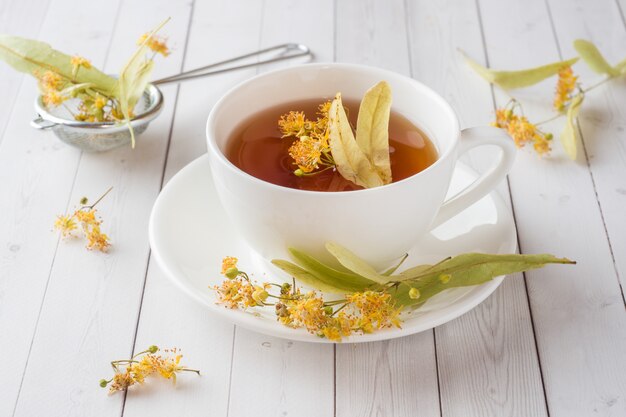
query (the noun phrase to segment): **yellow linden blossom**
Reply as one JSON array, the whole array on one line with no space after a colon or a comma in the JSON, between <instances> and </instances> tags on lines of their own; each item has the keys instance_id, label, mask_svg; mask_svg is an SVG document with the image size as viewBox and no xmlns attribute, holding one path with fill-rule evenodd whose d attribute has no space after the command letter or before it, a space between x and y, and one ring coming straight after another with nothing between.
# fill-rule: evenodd
<instances>
[{"instance_id":1,"label":"yellow linden blossom","mask_svg":"<svg viewBox=\"0 0 626 417\"><path fill-rule=\"evenodd\" d=\"M308 173L318 168L321 159L322 151L322 147L320 142L308 136L302 136L300 139L295 141L289 149L289 154L294 160L294 161L303 172Z\"/></svg>"},{"instance_id":2,"label":"yellow linden blossom","mask_svg":"<svg viewBox=\"0 0 626 417\"><path fill-rule=\"evenodd\" d=\"M289 111L289 113L282 115L278 123L279 128L283 136L281 137L286 137L293 136L298 137L305 134L305 127L306 120L304 112Z\"/></svg>"},{"instance_id":3,"label":"yellow linden blossom","mask_svg":"<svg viewBox=\"0 0 626 417\"><path fill-rule=\"evenodd\" d=\"M108 99L103 96L99 94L97 94L96 98L94 101L94 107L97 109L102 110L106 105L108 101Z\"/></svg>"},{"instance_id":4,"label":"yellow linden blossom","mask_svg":"<svg viewBox=\"0 0 626 417\"><path fill-rule=\"evenodd\" d=\"M236 268L237 266L238 259L235 257L224 257L222 261L222 266L221 275L225 275L228 270L232 268Z\"/></svg>"},{"instance_id":5,"label":"yellow linden blossom","mask_svg":"<svg viewBox=\"0 0 626 417\"><path fill-rule=\"evenodd\" d=\"M555 92L554 103L554 108L560 112L564 111L567 105L572 98L572 92L576 86L577 76L574 76L571 66L565 66L558 73L558 80Z\"/></svg>"},{"instance_id":6,"label":"yellow linden blossom","mask_svg":"<svg viewBox=\"0 0 626 417\"><path fill-rule=\"evenodd\" d=\"M220 286L214 286L213 289L216 290L220 302L224 304L230 309L253 307L260 305L255 299L253 295L257 289L255 286L243 278L237 277L237 278L224 281Z\"/></svg>"},{"instance_id":7,"label":"yellow linden blossom","mask_svg":"<svg viewBox=\"0 0 626 417\"><path fill-rule=\"evenodd\" d=\"M401 327L401 323L399 317L402 308L395 307L390 294L385 292L371 291L366 291L361 293L355 293L347 295L346 299L358 312L360 317L356 324L363 330L367 332L378 329L392 327Z\"/></svg>"},{"instance_id":8,"label":"yellow linden blossom","mask_svg":"<svg viewBox=\"0 0 626 417\"><path fill-rule=\"evenodd\" d=\"M112 383L109 390L109 394L112 394L117 391L124 391L129 387L135 384L136 380L133 377L131 372L127 371L123 373L116 373L113 378Z\"/></svg>"},{"instance_id":9,"label":"yellow linden blossom","mask_svg":"<svg viewBox=\"0 0 626 417\"><path fill-rule=\"evenodd\" d=\"M87 248L91 250L95 249L105 253L110 245L108 236L100 231L99 225L94 225L86 232L86 236L88 241Z\"/></svg>"},{"instance_id":10,"label":"yellow linden blossom","mask_svg":"<svg viewBox=\"0 0 626 417\"><path fill-rule=\"evenodd\" d=\"M41 77L39 77L40 83L41 88L45 91L52 90L59 91L63 86L64 82L62 77L58 74L52 71L45 71Z\"/></svg>"},{"instance_id":11,"label":"yellow linden blossom","mask_svg":"<svg viewBox=\"0 0 626 417\"><path fill-rule=\"evenodd\" d=\"M55 221L54 226L55 229L59 230L64 238L67 237L72 236L72 232L77 229L77 225L73 216L59 215Z\"/></svg>"},{"instance_id":12,"label":"yellow linden blossom","mask_svg":"<svg viewBox=\"0 0 626 417\"><path fill-rule=\"evenodd\" d=\"M78 55L76 55L71 58L71 64L73 68L73 71L76 71L81 67L88 69L92 68L92 65L90 61L85 58Z\"/></svg>"},{"instance_id":13,"label":"yellow linden blossom","mask_svg":"<svg viewBox=\"0 0 626 417\"><path fill-rule=\"evenodd\" d=\"M290 111L289 113L282 115L278 122L278 126L283 138L286 137L293 137L298 138L293 143L288 152L298 167L300 172L296 171L297 175L310 173L320 168L320 165L334 166L329 146L328 112L330 108L331 102L329 101L318 106L317 113L318 117L315 121L307 119L304 112Z\"/></svg>"},{"instance_id":14,"label":"yellow linden blossom","mask_svg":"<svg viewBox=\"0 0 626 417\"><path fill-rule=\"evenodd\" d=\"M529 143L533 143L534 150L541 155L548 153L551 149L550 142L552 138L551 134L542 132L524 116L519 116L515 114L513 109L510 108L496 109L496 120L492 125L506 130L512 138L519 149Z\"/></svg>"},{"instance_id":15,"label":"yellow linden blossom","mask_svg":"<svg viewBox=\"0 0 626 417\"><path fill-rule=\"evenodd\" d=\"M49 106L57 106L67 100L66 96L61 94L54 90L49 90L44 94L42 98L44 105Z\"/></svg>"},{"instance_id":16,"label":"yellow linden blossom","mask_svg":"<svg viewBox=\"0 0 626 417\"><path fill-rule=\"evenodd\" d=\"M151 37L149 33L145 33L138 39L137 44L140 45L146 42L146 46L156 53L159 53L165 57L167 57L170 53L168 46L167 47L165 38L160 37L153 35Z\"/></svg>"}]
</instances>

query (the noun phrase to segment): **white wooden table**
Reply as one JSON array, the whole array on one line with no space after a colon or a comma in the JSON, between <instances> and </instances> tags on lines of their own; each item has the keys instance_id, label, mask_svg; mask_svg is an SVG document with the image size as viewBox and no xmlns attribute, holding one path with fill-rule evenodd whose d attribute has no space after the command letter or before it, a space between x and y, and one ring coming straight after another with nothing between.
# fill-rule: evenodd
<instances>
[{"instance_id":1,"label":"white wooden table","mask_svg":"<svg viewBox=\"0 0 626 417\"><path fill-rule=\"evenodd\" d=\"M205 152L204 122L214 102L232 85L269 68L253 69L165 88L165 111L140 138L136 150L125 148L101 154L81 153L30 127L36 83L0 64L0 353L0 417L9 416L375 416L626 416L626 316L623 291L626 275L626 81L615 82L588 95L580 121L582 140L579 161L569 163L558 144L551 157L542 160L523 150L501 192L513 205L522 253L552 252L580 261L576 268L548 268L510 277L489 299L467 314L435 330L382 343L326 345L299 343L275 339L238 328L212 315L172 286L151 257L147 234L148 216L159 190L182 167ZM424 81L450 101L465 126L487 124L493 117L494 104L504 105L507 98L484 83L459 60L458 47L479 61L498 68L531 67L574 55L571 42L579 37L593 40L613 63L626 57L626 0L478 0L474 1L274 0L112 0L98 3L97 10L78 0L5 0L0 3L0 32L42 39L67 52L82 54L107 72L115 73L132 53L137 36L167 16L173 17L165 30L174 49L170 57L157 63L156 78L274 44L297 40L312 47L318 61L352 62L384 67ZM202 369L202 376L183 375L174 389L167 383L150 383L125 395L108 396L98 385L99 379L110 375L109 360L126 357L152 344L182 347L186 364ZM114 245L109 254L87 253L80 242L62 242L51 230L55 215L71 209L84 194L95 198L111 185L115 189L98 207ZM553 87L550 81L531 89L526 96L550 99ZM467 162L482 170L490 159L470 155ZM531 117L545 115L545 105L526 105ZM582 64L576 70L588 81L596 79Z\"/></svg>"}]
</instances>

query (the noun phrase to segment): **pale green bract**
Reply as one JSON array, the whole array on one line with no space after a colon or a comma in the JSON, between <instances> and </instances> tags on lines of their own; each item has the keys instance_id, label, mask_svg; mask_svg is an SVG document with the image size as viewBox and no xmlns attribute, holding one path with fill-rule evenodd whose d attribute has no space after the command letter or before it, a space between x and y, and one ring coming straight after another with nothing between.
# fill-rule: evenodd
<instances>
[{"instance_id":1,"label":"pale green bract","mask_svg":"<svg viewBox=\"0 0 626 417\"><path fill-rule=\"evenodd\" d=\"M131 133L131 142L133 149L135 145L134 131L130 123L132 116L132 112L137 102L141 97L149 82L154 64L153 60L147 60L146 55L151 51L147 45L150 38L156 34L170 19L169 18L164 21L148 34L122 69L120 73L115 92L120 104L120 108Z\"/></svg>"},{"instance_id":2,"label":"pale green bract","mask_svg":"<svg viewBox=\"0 0 626 417\"><path fill-rule=\"evenodd\" d=\"M582 94L577 94L572 100L567 111L567 117L565 127L561 134L560 139L565 150L570 159L575 160L577 156L577 138L575 121L580 110L584 97Z\"/></svg>"},{"instance_id":3,"label":"pale green bract","mask_svg":"<svg viewBox=\"0 0 626 417\"><path fill-rule=\"evenodd\" d=\"M538 83L545 79L557 74L561 69L572 65L577 62L579 58L573 58L568 60L560 61L538 67L523 70L509 71L502 71L489 69L481 65L470 58L463 52L461 51L468 65L489 83L495 84L504 89L513 89L527 87Z\"/></svg>"},{"instance_id":4,"label":"pale green bract","mask_svg":"<svg viewBox=\"0 0 626 417\"><path fill-rule=\"evenodd\" d=\"M71 57L52 48L49 44L39 41L8 35L0 35L0 58L16 70L35 76L41 76L47 71L52 71L78 84L89 84L93 90L99 91L110 96L116 88L117 80L103 73L94 67L88 68L81 67L74 75L74 69L71 63Z\"/></svg>"},{"instance_id":5,"label":"pale green bract","mask_svg":"<svg viewBox=\"0 0 626 417\"><path fill-rule=\"evenodd\" d=\"M619 68L611 66L593 43L589 41L581 39L576 39L573 44L574 47L583 60L594 72L608 75L612 77L620 74Z\"/></svg>"},{"instance_id":6,"label":"pale green bract","mask_svg":"<svg viewBox=\"0 0 626 417\"><path fill-rule=\"evenodd\" d=\"M300 251L289 249L297 264L284 260L272 260L273 264L311 288L326 292L341 294L371 290L379 291L384 290L391 294L398 306L420 306L432 297L448 289L459 287L479 285L489 281L496 277L543 267L548 264L572 264L576 262L546 254L531 255L509 254L502 255L496 254L469 253L447 258L436 264L415 266L395 275L379 274L366 262L347 249L335 243L327 243L326 248L347 270L338 270L327 265ZM419 297L409 297L409 291L414 288L418 291ZM406 257L389 271L395 271Z\"/></svg>"}]
</instances>

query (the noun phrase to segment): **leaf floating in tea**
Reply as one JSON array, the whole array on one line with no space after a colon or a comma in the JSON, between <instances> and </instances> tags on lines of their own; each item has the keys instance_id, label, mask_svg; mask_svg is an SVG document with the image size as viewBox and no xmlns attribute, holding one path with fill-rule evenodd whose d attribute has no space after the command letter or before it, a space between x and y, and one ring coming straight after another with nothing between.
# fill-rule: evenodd
<instances>
[{"instance_id":1,"label":"leaf floating in tea","mask_svg":"<svg viewBox=\"0 0 626 417\"><path fill-rule=\"evenodd\" d=\"M577 147L576 141L577 139L575 122L581 107L584 97L582 94L578 94L573 99L567 110L567 119L564 130L561 134L560 138L564 148L569 157L573 160L575 160L577 155Z\"/></svg>"},{"instance_id":2,"label":"leaf floating in tea","mask_svg":"<svg viewBox=\"0 0 626 417\"><path fill-rule=\"evenodd\" d=\"M339 172L343 177L353 182L366 188L371 188L384 185L384 183L374 167L356 141L342 103L341 94L338 93L332 103L329 112L329 139L332 156Z\"/></svg>"},{"instance_id":3,"label":"leaf floating in tea","mask_svg":"<svg viewBox=\"0 0 626 417\"><path fill-rule=\"evenodd\" d=\"M387 82L381 81L366 92L360 106L358 116L356 134L356 142L361 149L367 156L370 162L373 164L384 184L388 184L392 182L392 176L389 152L389 122L392 98L391 89Z\"/></svg>"},{"instance_id":4,"label":"leaf floating in tea","mask_svg":"<svg viewBox=\"0 0 626 417\"><path fill-rule=\"evenodd\" d=\"M606 60L595 45L589 41L581 39L574 40L573 46L583 60L594 72L611 76L616 76L620 74L619 69L611 66Z\"/></svg>"},{"instance_id":5,"label":"leaf floating in tea","mask_svg":"<svg viewBox=\"0 0 626 417\"><path fill-rule=\"evenodd\" d=\"M474 61L463 53L465 59L469 66L488 82L499 86L504 89L511 89L527 87L535 84L558 73L561 68L570 66L577 62L579 58L573 58L568 60L556 62L542 66L524 70L510 71L501 71L489 69Z\"/></svg>"}]
</instances>

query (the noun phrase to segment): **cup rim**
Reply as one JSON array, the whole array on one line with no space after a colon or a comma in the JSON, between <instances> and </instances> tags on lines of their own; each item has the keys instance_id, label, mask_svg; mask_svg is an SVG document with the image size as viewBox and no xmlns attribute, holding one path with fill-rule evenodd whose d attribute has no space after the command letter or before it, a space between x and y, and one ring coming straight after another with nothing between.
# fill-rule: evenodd
<instances>
[{"instance_id":1,"label":"cup rim","mask_svg":"<svg viewBox=\"0 0 626 417\"><path fill-rule=\"evenodd\" d=\"M278 189L285 192L304 195L314 195L323 198L322 196L339 196L369 193L399 187L422 175L432 171L455 153L460 135L460 129L458 117L448 102L439 94L431 88L412 78L396 72L368 65L339 63L307 63L262 73L237 84L220 97L211 110L207 119L205 130L208 152L213 153L222 164L230 171L237 175L252 181L260 186L272 189ZM444 153L440 155L434 163L425 169L404 179L377 187L346 191L323 192L297 189L276 184L260 179L244 171L232 163L220 149L217 145L215 136L211 130L216 122L216 114L225 101L240 89L261 79L275 76L281 73L297 71L303 69L326 68L330 67L344 70L361 71L376 71L383 74L388 74L389 77L399 77L419 87L435 101L439 103L451 117L453 124L453 129L456 133L450 146Z\"/></svg>"}]
</instances>

